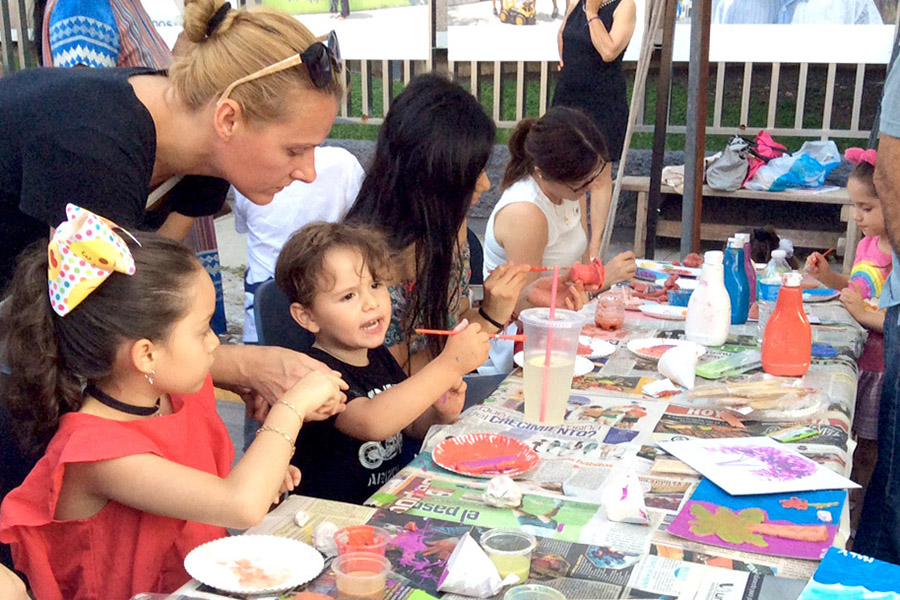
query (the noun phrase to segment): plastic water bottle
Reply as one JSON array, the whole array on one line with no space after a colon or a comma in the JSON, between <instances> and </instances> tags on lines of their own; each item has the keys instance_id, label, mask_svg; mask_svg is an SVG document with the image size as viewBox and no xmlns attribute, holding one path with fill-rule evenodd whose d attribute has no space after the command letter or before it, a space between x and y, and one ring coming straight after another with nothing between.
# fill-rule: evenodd
<instances>
[{"instance_id":1,"label":"plastic water bottle","mask_svg":"<svg viewBox=\"0 0 900 600\"><path fill-rule=\"evenodd\" d=\"M706 346L721 346L727 340L731 322L731 308L729 296L724 284L723 253L719 251L707 251L704 256L704 262L697 287L690 297L685 325L685 336L687 340L696 342Z\"/></svg>"},{"instance_id":2,"label":"plastic water bottle","mask_svg":"<svg viewBox=\"0 0 900 600\"><path fill-rule=\"evenodd\" d=\"M759 310L758 329L758 340L762 342L767 322L775 306L782 283L782 276L792 270L786 259L786 254L784 250L772 250L771 259L763 271L758 277L757 288L757 301Z\"/></svg>"},{"instance_id":3,"label":"plastic water bottle","mask_svg":"<svg viewBox=\"0 0 900 600\"><path fill-rule=\"evenodd\" d=\"M724 258L724 283L731 302L731 324L737 325L746 323L748 315L750 301L749 284L745 268L743 243L741 239L735 238L729 238Z\"/></svg>"}]
</instances>

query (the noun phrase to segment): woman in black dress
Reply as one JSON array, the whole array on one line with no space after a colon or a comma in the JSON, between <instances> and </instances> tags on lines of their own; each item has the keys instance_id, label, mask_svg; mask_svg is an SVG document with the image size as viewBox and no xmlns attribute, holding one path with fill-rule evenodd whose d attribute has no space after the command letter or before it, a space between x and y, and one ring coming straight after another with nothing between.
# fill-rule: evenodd
<instances>
[{"instance_id":1,"label":"woman in black dress","mask_svg":"<svg viewBox=\"0 0 900 600\"><path fill-rule=\"evenodd\" d=\"M560 58L559 73L552 104L581 109L589 116L606 137L611 159L617 162L621 157L628 116L625 78L622 66L622 57L634 31L636 20L636 0L570 0L558 37ZM592 257L598 253L612 192L611 168L595 184L591 191L591 240L589 250Z\"/></svg>"}]
</instances>

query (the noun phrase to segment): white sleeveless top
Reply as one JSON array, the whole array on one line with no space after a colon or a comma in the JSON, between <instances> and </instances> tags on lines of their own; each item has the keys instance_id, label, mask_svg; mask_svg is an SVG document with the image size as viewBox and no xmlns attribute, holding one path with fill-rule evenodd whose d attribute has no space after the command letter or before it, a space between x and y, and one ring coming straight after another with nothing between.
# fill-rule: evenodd
<instances>
[{"instance_id":1,"label":"white sleeveless top","mask_svg":"<svg viewBox=\"0 0 900 600\"><path fill-rule=\"evenodd\" d=\"M566 267L581 259L587 247L587 237L581 222L580 202L564 200L561 205L554 205L540 188L533 177L529 176L514 184L504 192L493 210L486 227L484 245L484 274L485 280L489 275L489 271L507 262L505 249L498 243L494 235L494 218L507 205L519 202L527 202L538 206L546 218L548 229L548 239L543 253L542 264L533 266ZM490 358L477 370L481 374L485 375L511 372L513 365L513 341L491 340ZM504 332L514 334L518 332L515 324L511 324Z\"/></svg>"},{"instance_id":2,"label":"white sleeveless top","mask_svg":"<svg viewBox=\"0 0 900 600\"><path fill-rule=\"evenodd\" d=\"M490 271L507 262L506 251L497 241L494 235L494 221L497 214L507 205L520 202L532 203L540 209L546 218L548 230L548 239L543 253L542 264L533 266L566 267L581 259L587 247L587 237L581 222L580 202L564 200L561 205L554 205L540 188L533 177L529 176L517 182L505 191L491 213L485 232L484 249L484 278L488 277Z\"/></svg>"}]
</instances>

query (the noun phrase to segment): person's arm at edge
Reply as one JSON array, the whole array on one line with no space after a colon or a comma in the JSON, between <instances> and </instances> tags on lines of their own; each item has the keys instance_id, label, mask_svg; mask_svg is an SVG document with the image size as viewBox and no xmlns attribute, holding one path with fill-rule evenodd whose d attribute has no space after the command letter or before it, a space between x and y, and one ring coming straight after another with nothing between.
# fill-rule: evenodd
<instances>
[{"instance_id":1,"label":"person's arm at edge","mask_svg":"<svg viewBox=\"0 0 900 600\"><path fill-rule=\"evenodd\" d=\"M900 248L900 169L894 167L900 164L900 138L882 133L879 140L878 159L875 170L874 181L881 204L885 222L887 235L895 252Z\"/></svg>"}]
</instances>

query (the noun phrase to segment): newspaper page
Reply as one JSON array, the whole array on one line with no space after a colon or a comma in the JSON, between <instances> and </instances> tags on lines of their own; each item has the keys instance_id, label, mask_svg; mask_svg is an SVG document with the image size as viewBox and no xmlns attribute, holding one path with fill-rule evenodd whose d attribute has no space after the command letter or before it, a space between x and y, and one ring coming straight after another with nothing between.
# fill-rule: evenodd
<instances>
[{"instance_id":1,"label":"newspaper page","mask_svg":"<svg viewBox=\"0 0 900 600\"><path fill-rule=\"evenodd\" d=\"M613 546L627 552L642 553L647 551L652 533L664 517L659 511L649 511L651 522L650 526L613 522L605 518L605 512L599 505L575 500L525 494L519 508L501 508L488 506L482 502L483 486L454 480L413 475L403 477L401 472L366 502L370 505L396 513L488 528L513 528L527 531L536 536L587 544Z\"/></svg>"}]
</instances>

